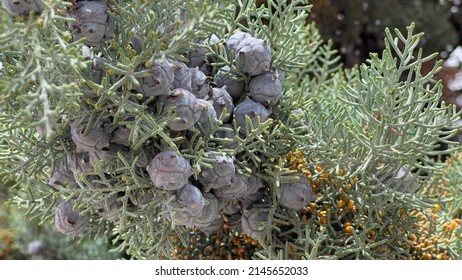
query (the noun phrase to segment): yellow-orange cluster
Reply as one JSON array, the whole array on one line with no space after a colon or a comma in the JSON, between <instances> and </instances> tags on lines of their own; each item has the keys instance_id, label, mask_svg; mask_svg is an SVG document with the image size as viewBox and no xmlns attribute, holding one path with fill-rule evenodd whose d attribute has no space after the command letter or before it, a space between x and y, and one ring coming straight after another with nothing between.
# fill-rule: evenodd
<instances>
[{"instance_id":1,"label":"yellow-orange cluster","mask_svg":"<svg viewBox=\"0 0 462 280\"><path fill-rule=\"evenodd\" d=\"M255 250L262 249L258 241L244 234L243 235L233 233L228 224L228 220L227 216L224 216L224 222L223 231L216 234L208 238L204 234L196 232L191 233L190 243L188 247L184 247L181 243L179 237L175 235L171 236L172 241L177 245L173 252L173 259L190 260L190 259L203 260L250 260Z\"/></svg>"},{"instance_id":2,"label":"yellow-orange cluster","mask_svg":"<svg viewBox=\"0 0 462 280\"><path fill-rule=\"evenodd\" d=\"M357 217L358 211L355 201L349 194L349 190L358 187L358 178L349 178L346 174L345 170L341 169L334 171L321 165L309 166L302 152L297 150L294 152L290 152L287 158L288 168L295 170L306 175L318 197L322 197L323 184L329 184L334 187L329 195L335 199L334 203L325 200L321 203L312 202L301 212L301 222L308 224L314 221L321 227L337 221L329 220L334 215L329 215L330 211L337 211L337 217L343 216L342 220L340 221L342 234L346 236L351 236L365 230L364 224L368 217L367 211L362 211L362 217ZM446 244L449 242L449 238L438 239L437 234L429 236L430 221L420 220L418 236L415 234L410 234L408 247L412 253L412 259L439 259L441 260L450 258L447 251L441 243ZM397 234L404 235L407 233L391 225L387 228L379 231L375 229L368 229L366 242L376 242L379 234L391 236ZM442 229L446 232L454 234L460 225L460 220L455 219L442 225ZM384 253L391 253L386 244L375 248ZM408 220L410 214L401 208L400 213L403 220ZM451 195L448 191L440 187L442 195L447 197ZM436 212L442 209L440 205L435 205L433 210ZM445 180L440 180L441 185L448 186L449 182ZM380 210L377 214L379 222L383 215ZM436 222L437 215L433 214L434 219ZM389 242L396 242L392 240Z\"/></svg>"},{"instance_id":3,"label":"yellow-orange cluster","mask_svg":"<svg viewBox=\"0 0 462 280\"><path fill-rule=\"evenodd\" d=\"M412 214L419 218L418 227L419 227L419 231L418 235L414 234L409 234L408 236L409 244L411 249L412 257L409 259L432 260L449 260L451 257L448 252L447 248L450 244L451 240L457 239L457 232L461 225L461 220L457 218L447 222L441 223L438 214L434 212L438 212L441 208L438 204L432 209L433 211L428 217L421 212L416 211ZM432 224L438 229L436 230L431 230Z\"/></svg>"},{"instance_id":4,"label":"yellow-orange cluster","mask_svg":"<svg viewBox=\"0 0 462 280\"><path fill-rule=\"evenodd\" d=\"M452 186L456 186L461 182L451 182L452 177L447 175L453 172L461 164L462 156L462 152L456 156L450 157L445 161L446 167L441 176L436 182L436 185L431 185L424 190L425 194L430 196L443 198L440 203L436 204L427 210L427 215L417 211L413 213L419 220L418 224L419 230L419 235L408 235L411 250L413 254L412 259L428 259L444 260L451 259L448 248L454 242L462 240L462 236L457 236L461 227L461 219L455 215L452 216L448 214L453 206L449 200L444 201L444 198L449 198L457 194L450 193L453 191Z\"/></svg>"},{"instance_id":5,"label":"yellow-orange cluster","mask_svg":"<svg viewBox=\"0 0 462 280\"><path fill-rule=\"evenodd\" d=\"M3 202L4 201L0 201L0 259L3 259L7 257L13 251L14 243L15 236L12 230L8 228L7 220L6 218L9 212L5 205L5 208Z\"/></svg>"},{"instance_id":6,"label":"yellow-orange cluster","mask_svg":"<svg viewBox=\"0 0 462 280\"><path fill-rule=\"evenodd\" d=\"M336 211L337 217L348 212L354 216L357 211L357 206L354 200L349 197L348 193L359 181L358 177L351 178L345 175L348 173L343 169L332 170L320 164L309 167L305 157L301 151L296 150L293 152L289 152L287 158L287 167L292 170L297 170L298 173L305 174L307 178L311 183L314 191L318 197L322 197L324 187L328 185L334 186L335 192L328 195L335 197L336 202L325 200L321 203L310 202L301 212L301 221L306 224L315 223L319 226L327 225L331 222L341 222L343 234L347 235L352 235L360 226L357 227L353 221L348 220L348 215L344 215L342 221L334 221L334 215L330 215L331 211ZM371 236L375 239L375 231Z\"/></svg>"},{"instance_id":7,"label":"yellow-orange cluster","mask_svg":"<svg viewBox=\"0 0 462 280\"><path fill-rule=\"evenodd\" d=\"M14 241L14 235L9 231L4 229L0 229L0 259L2 259L4 258L11 253Z\"/></svg>"}]
</instances>

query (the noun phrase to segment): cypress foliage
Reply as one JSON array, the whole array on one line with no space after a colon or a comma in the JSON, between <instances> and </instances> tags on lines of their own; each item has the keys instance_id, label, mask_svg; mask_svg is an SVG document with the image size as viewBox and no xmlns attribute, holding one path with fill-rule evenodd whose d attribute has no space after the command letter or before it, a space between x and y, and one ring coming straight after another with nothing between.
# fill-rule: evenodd
<instances>
[{"instance_id":1,"label":"cypress foliage","mask_svg":"<svg viewBox=\"0 0 462 280\"><path fill-rule=\"evenodd\" d=\"M440 69L440 61L425 75L421 75L422 64L436 55L425 56L418 46L423 34L414 32L414 23L402 31L385 29L384 52L371 55L367 62L351 69L344 69L331 42L324 42L314 24L306 22L312 7L305 1L268 1L266 5L258 5L253 1L164 0L158 1L71 1L45 0L43 11L11 16L1 9L0 46L3 67L0 72L1 172L5 180L13 181L21 194L12 201L18 206L26 208L28 217L55 224L57 230L84 238L108 236L118 249L136 259L207 258L304 259L402 259L412 255L408 235L418 233L416 211L423 211L435 203L435 198L427 195L429 178L444 167L437 157L454 151L459 147L449 140L458 130L454 123L460 118L452 106L438 105L442 85L432 77ZM282 96L275 92L261 99L250 93L249 86L258 87L255 77L270 72L282 85ZM232 96L212 81L217 72L244 83L243 92ZM77 18L83 5L100 7L82 19ZM284 200L297 199L297 210L279 203L283 194ZM194 91L198 84L210 88L205 97ZM185 200L182 190L185 186L195 195ZM59 211L63 201L75 211ZM245 34L233 44L237 29ZM207 77L199 81L197 77L197 68ZM303 186L291 195L289 186ZM444 142L447 148L436 150Z\"/></svg>"}]
</instances>

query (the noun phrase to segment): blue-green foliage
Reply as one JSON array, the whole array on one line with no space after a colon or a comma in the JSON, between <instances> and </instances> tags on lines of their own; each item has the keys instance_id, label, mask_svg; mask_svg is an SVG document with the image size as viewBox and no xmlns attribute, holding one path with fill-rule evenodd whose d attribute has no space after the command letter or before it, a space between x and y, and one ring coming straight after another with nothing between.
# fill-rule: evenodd
<instances>
[{"instance_id":1,"label":"blue-green foliage","mask_svg":"<svg viewBox=\"0 0 462 280\"><path fill-rule=\"evenodd\" d=\"M101 81L93 81L91 74L93 61L82 54L83 40L73 42L67 24L66 12L72 12L71 2L52 0L41 14L13 18L1 11L4 22L0 28L0 47L4 70L0 74L1 167L4 179L16 182L18 191L25 192L13 201L26 209L29 217L39 217L45 222L53 220L55 206L61 199L69 200L92 217L83 237L114 236L113 242L134 258L171 258L174 247L170 237L175 234L187 246L190 228L171 224L167 217L171 213L162 206L174 200L176 194L154 186L146 170L148 163L161 151L170 150L181 153L191 164L194 173L189 180L200 185L200 173L211 168L219 156L227 155L233 159L237 172L247 176L253 174L266 181L258 205L268 218L255 238L266 239L254 258L357 258L385 259L406 257L410 252L404 248L406 234L417 231L410 213L431 203L431 198L422 196L420 187L428 176L441 168L432 156L452 151L454 144L448 140L456 131L452 124L458 117L449 106L437 106L442 87L432 76L439 68L439 63L425 77L420 73L422 63L430 59L416 49L421 34L413 34L413 25L409 26L407 35L387 31L386 48L382 55L372 54L369 62L349 70L343 70L330 42L323 42L315 25L305 23L311 7L305 0L269 2L257 8L255 1L173 1L108 1L111 6L109 13L116 21L116 35L90 50L90 56L107 58ZM269 120L245 118L243 122L233 121L226 126L223 119L206 131L200 128L185 132L171 131L168 124L179 120L174 107L166 109L163 105L169 97L144 96L139 90L141 77L149 77L155 61L174 60L188 62L187 52L198 47L207 49L208 60L205 71L212 76L225 66L248 84L251 78L235 63L233 53L227 53L225 41L238 29L269 43L272 51L272 69L285 71L284 94L276 105L271 104ZM82 124L82 135L103 124L105 133L111 134L119 127L131 129L126 146L115 145L90 154L89 160L94 169L91 174L73 173L76 185L66 184L52 189L48 181L61 164L69 165L68 156L76 153L70 127L75 121ZM319 180L316 206L326 209L325 224L314 211L302 220L303 213L279 205L280 184L294 182L298 177L293 174L307 169L313 173L320 165L330 179L322 181L321 173L313 175L312 180ZM393 174L382 174L391 167L397 172L403 167L412 171L418 188L414 193L402 193L389 187L403 182ZM290 169L285 156L296 149L303 153L308 161L298 170ZM337 208L339 197L344 194L357 205L342 213ZM234 132L236 145L229 149L229 140L218 137L223 131ZM130 43L135 33L143 43L141 52L137 53ZM354 233L345 235L345 220L354 225ZM446 151L435 151L440 141L450 146ZM368 235L372 230L378 232L373 238ZM221 218L222 205L216 207ZM354 187L344 188L349 181ZM237 102L244 100L245 93Z\"/></svg>"}]
</instances>

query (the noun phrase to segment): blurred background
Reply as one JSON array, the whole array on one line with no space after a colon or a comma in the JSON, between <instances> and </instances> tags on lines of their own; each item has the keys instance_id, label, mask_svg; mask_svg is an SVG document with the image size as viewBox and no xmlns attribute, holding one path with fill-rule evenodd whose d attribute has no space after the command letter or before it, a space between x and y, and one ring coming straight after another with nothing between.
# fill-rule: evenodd
<instances>
[{"instance_id":1,"label":"blurred background","mask_svg":"<svg viewBox=\"0 0 462 280\"><path fill-rule=\"evenodd\" d=\"M345 66L350 67L363 62L368 58L370 52L381 52L384 46L383 41L386 26L391 29L398 28L405 34L405 27L414 21L416 25L415 32L424 32L425 34L421 41L421 46L426 54L437 52L441 53L441 58L447 58L449 53L457 46L462 43L462 0L389 0L385 1L375 0L311 0L313 7L309 20L316 22L324 39L331 39L341 55Z\"/></svg>"},{"instance_id":2,"label":"blurred background","mask_svg":"<svg viewBox=\"0 0 462 280\"><path fill-rule=\"evenodd\" d=\"M427 55L436 52L440 53L438 59L448 60L437 77L443 80L444 90L442 101L455 104L460 109L462 105L462 99L459 95L462 91L462 73L461 69L462 55L457 57L457 47L462 45L462 0L311 0L313 7L309 20L316 23L320 30L322 37L326 40L331 40L341 56L344 67L352 67L366 61L371 51L380 53L384 46L385 28L397 28L405 33L405 27L414 21L416 25L416 30L426 33L421 41L421 46ZM54 232L52 223L39 224L36 219L30 220L25 218L25 212L6 201L12 201L17 194L11 186L0 182L0 259L113 259L126 257L119 252L103 237L92 240L85 240L77 241L58 233ZM263 0L259 3L267 3ZM432 60L429 64L436 62ZM462 53L462 48L458 50Z\"/></svg>"},{"instance_id":3,"label":"blurred background","mask_svg":"<svg viewBox=\"0 0 462 280\"><path fill-rule=\"evenodd\" d=\"M60 233L54 231L54 225L49 223L39 224L38 219L28 219L25 210L10 204L18 194L12 186L4 183L0 182L0 260L5 259L60 260L70 259L79 260L91 260L102 259L106 260L122 258L123 254L114 251L115 247L110 244L107 239L103 236L93 240L75 240Z\"/></svg>"}]
</instances>

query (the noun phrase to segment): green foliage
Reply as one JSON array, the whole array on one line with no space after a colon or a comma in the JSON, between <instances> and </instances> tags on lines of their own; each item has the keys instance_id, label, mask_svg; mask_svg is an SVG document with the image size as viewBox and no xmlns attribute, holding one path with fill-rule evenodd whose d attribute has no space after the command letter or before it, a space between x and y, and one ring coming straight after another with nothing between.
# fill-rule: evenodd
<instances>
[{"instance_id":1,"label":"green foliage","mask_svg":"<svg viewBox=\"0 0 462 280\"><path fill-rule=\"evenodd\" d=\"M450 106L437 106L442 86L431 78L439 68L439 62L427 76L420 74L421 64L434 56L422 57L422 51L414 51L422 34L413 35L413 25L410 25L406 36L397 30L395 37L387 29L386 48L380 57L373 53L367 63L341 74L337 72L331 81L304 80L300 87L311 102L298 102L309 104L304 109L307 125L311 130L309 142L298 147L308 160L307 169L313 171L318 164L328 171L329 181L320 184L322 196L316 201L317 205L327 205L328 225L319 222L314 214L309 221L316 225L304 228L289 227L289 231L275 235L299 249L299 256L323 258L398 259L408 256L410 251L404 249L408 243L407 234L419 231L415 226L417 219L410 215L413 210L425 209L434 203L434 199L423 194L423 187L418 187L416 192L411 194L398 192L391 189L392 182L381 179L397 176L390 173L404 166L413 171L413 176L419 186L428 180L428 175L441 170L443 165L435 160L435 156L452 152L453 148L441 150L440 143L448 143L450 148L458 146L448 140L458 131L452 124L459 118ZM356 211L339 213L338 198L345 196L355 202ZM267 247L261 257L267 258L286 256L273 245L270 252ZM345 234L345 222L352 223L354 234ZM295 214L285 224L301 224ZM347 177L337 175L339 169L346 170ZM346 179L360 177L358 184ZM372 230L378 234L372 240L369 234ZM344 188L350 182L354 187L349 190ZM401 184L408 186L411 182L403 180ZM287 238L290 232L295 238Z\"/></svg>"},{"instance_id":2,"label":"green foliage","mask_svg":"<svg viewBox=\"0 0 462 280\"><path fill-rule=\"evenodd\" d=\"M403 193L389 188L397 182L382 180L379 175L390 168L395 171L405 167L412 171L418 186L441 167L434 157L451 151L455 144L449 141L456 131L452 124L459 118L450 106L437 106L442 86L432 78L440 63L425 77L420 74L422 63L432 59L415 50L423 34L413 34L413 25L409 26L407 35L387 31L383 55L373 54L367 63L350 70L343 70L331 42L323 43L314 24L305 24L311 6L305 1L268 1L268 5L257 7L255 1L109 1L118 28L115 37L90 50L92 56L103 56L109 60L104 66L105 74L100 84L88 77L92 61L81 54L83 41L72 42L67 26L66 9L71 3L53 0L42 14L12 19L1 9L4 24L0 28L0 47L4 70L0 75L0 128L0 166L6 179L17 183L16 188L24 193L13 201L19 206L26 208L28 217L39 217L46 223L53 219L55 205L62 199L71 200L91 218L83 238L114 236L113 242L133 258L171 258L175 245L170 238L176 234L185 246L189 243L191 229L173 224L164 216L168 211L162 206L174 199L174 194L153 187L145 167L155 154L167 149L178 151L190 161L195 173L191 180L196 181L199 173L213 164L217 155L227 154L234 157L240 173L257 175L268 183L263 204L269 208L268 222L262 225L261 249L254 254L254 258L357 258L385 259L406 257L409 252L401 246L406 242L405 234L416 231L409 213L432 204L431 197L425 197L419 188L414 193ZM162 100L157 97L145 97L137 91L140 77L146 77L156 59L174 59L187 62L186 52L199 46L207 49L213 60L210 64L212 75L223 65L229 66L232 73L242 74L228 57L224 43L236 28L267 41L273 52L273 67L286 71L283 99L273 107L270 119L255 127L248 118L246 135L236 136L236 149L225 148L226 139L217 137L217 131L238 130L234 121L232 128L217 127L210 133L200 128L190 132L176 133L168 130L168 122L178 117L172 110L162 110ZM86 133L103 122L105 132L112 133L119 125L130 129L129 147L111 152L94 164L91 174L74 174L76 186L67 185L54 189L47 183L66 156L76 154L70 134L70 123L83 120ZM288 210L278 204L280 182L293 182L302 169L311 171L319 194L315 204L326 208L326 223L313 212L303 221L301 211ZM340 213L337 208L340 184L353 184L344 194L354 201L357 208ZM286 160L287 153L296 149L302 151L308 162L295 171ZM136 32L143 43L143 51L137 55L129 43ZM344 221L353 223L355 231L351 234L344 234ZM106 215L114 198L117 204L113 220ZM149 195L153 197L145 204L132 202ZM449 149L436 151L439 143L446 143ZM372 230L379 232L374 238L368 235ZM219 38L215 43L210 38L214 33ZM322 182L323 174L330 179ZM325 170L316 172L318 166Z\"/></svg>"}]
</instances>

